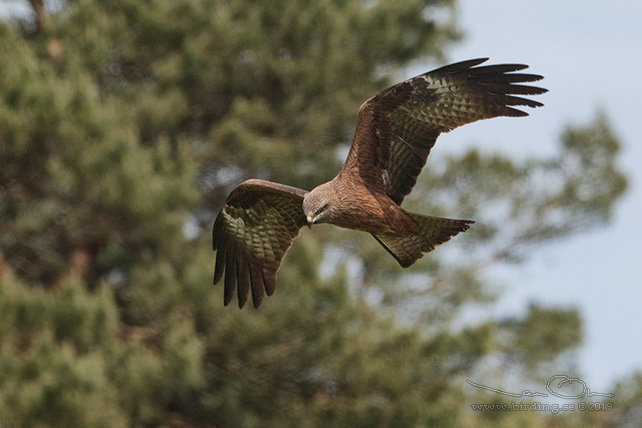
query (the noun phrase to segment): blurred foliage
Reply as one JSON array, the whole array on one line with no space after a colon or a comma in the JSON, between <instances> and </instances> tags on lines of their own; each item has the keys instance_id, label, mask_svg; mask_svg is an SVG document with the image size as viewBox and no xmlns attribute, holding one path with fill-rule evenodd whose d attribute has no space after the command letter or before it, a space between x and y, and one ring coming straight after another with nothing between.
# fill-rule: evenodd
<instances>
[{"instance_id":1,"label":"blurred foliage","mask_svg":"<svg viewBox=\"0 0 642 428\"><path fill-rule=\"evenodd\" d=\"M192 1L70 0L62 2L24 1L32 13L7 18L0 26L0 426L217 426L364 426L532 426L631 426L639 412L639 374L617 386L614 412L557 415L534 412L472 412L469 401L493 402L497 396L478 396L464 380L473 374L494 385L515 381L539 381L551 367L573 367L573 352L582 341L581 317L576 309L533 305L521 317L482 320L463 327L457 322L472 304L492 304L495 294L486 267L524 259L533 247L608 223L627 182L617 165L619 143L602 113L587 125L568 127L555 157L518 162L505 156L475 150L431 164L406 204L419 212L478 220L473 229L404 272L369 236L324 226L300 234L278 274L278 291L257 311L222 308L222 290L211 286L213 263L208 230L230 189L252 175L310 189L337 173L350 140L358 107L363 101L396 80L395 72L415 60L442 59L449 43L458 40L453 0L364 1L360 0ZM500 370L484 370L498 360Z\"/></svg>"}]
</instances>

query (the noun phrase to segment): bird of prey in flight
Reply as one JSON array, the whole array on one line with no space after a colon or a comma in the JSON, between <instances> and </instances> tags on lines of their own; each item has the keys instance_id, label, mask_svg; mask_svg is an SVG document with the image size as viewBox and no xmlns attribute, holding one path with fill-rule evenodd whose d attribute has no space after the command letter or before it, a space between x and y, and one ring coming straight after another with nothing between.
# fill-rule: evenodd
<instances>
[{"instance_id":1,"label":"bird of prey in flight","mask_svg":"<svg viewBox=\"0 0 642 428\"><path fill-rule=\"evenodd\" d=\"M245 181L232 191L213 225L213 249L217 252L214 277L214 285L224 277L224 304L229 305L237 288L238 306L243 308L251 288L254 307L259 307L265 293L272 295L275 289L277 271L285 254L302 227L325 223L369 233L404 267L410 266L426 253L468 228L473 221L448 219L428 216L409 211L400 206L412 189L439 134L478 120L502 116L518 117L528 115L514 106L540 107L542 103L521 96L543 94L546 89L523 84L540 80L542 76L517 72L528 67L520 64L480 65L488 59L484 58L454 63L412 78L391 87L369 99L360 107L353 141L344 166L336 177L310 191L264 180L252 179Z\"/></svg>"}]
</instances>

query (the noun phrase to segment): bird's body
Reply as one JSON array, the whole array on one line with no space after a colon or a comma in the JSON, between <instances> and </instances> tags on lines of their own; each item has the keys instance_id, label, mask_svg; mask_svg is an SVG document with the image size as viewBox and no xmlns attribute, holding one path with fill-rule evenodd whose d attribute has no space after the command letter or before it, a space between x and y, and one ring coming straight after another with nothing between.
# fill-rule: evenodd
<instances>
[{"instance_id":1,"label":"bird's body","mask_svg":"<svg viewBox=\"0 0 642 428\"><path fill-rule=\"evenodd\" d=\"M354 180L345 179L345 175L339 175L329 182L323 184L312 190L304 199L304 213L306 201L313 201L317 193L321 193L325 195L330 195L335 204L344 206L341 210L331 210L326 218L315 219L310 216L310 224L319 223L329 223L340 227L378 234L393 234L397 235L416 232L417 228L414 220L403 211L394 201L384 194L369 191L367 184Z\"/></svg>"},{"instance_id":2,"label":"bird's body","mask_svg":"<svg viewBox=\"0 0 642 428\"><path fill-rule=\"evenodd\" d=\"M218 282L225 272L225 305L230 302L237 287L240 308L246 303L250 287L255 308L261 304L264 289L269 296L274 292L277 272L283 256L302 227L322 222L369 233L404 267L408 267L436 246L468 228L472 221L431 217L405 210L400 205L414 185L438 136L459 126L479 120L500 116L526 116L525 112L511 107L519 104L537 108L541 103L513 95L534 95L544 93L546 89L518 84L540 80L542 76L512 72L524 69L525 65L515 64L475 67L487 59L479 59L452 64L405 81L383 91L365 102L360 108L353 142L344 166L336 177L310 191L263 180L252 179L241 184L229 196L213 227L213 246L217 253L214 283Z\"/></svg>"}]
</instances>

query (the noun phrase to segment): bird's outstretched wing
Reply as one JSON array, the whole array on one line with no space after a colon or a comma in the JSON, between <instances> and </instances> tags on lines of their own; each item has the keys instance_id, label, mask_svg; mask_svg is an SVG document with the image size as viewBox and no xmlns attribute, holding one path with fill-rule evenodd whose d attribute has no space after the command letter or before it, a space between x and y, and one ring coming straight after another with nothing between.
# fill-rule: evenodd
<instances>
[{"instance_id":1,"label":"bird's outstretched wing","mask_svg":"<svg viewBox=\"0 0 642 428\"><path fill-rule=\"evenodd\" d=\"M525 116L528 114L512 106L540 107L544 104L519 96L543 94L547 89L521 84L540 80L543 76L514 72L526 69L527 65L507 64L475 67L488 59L484 58L455 63L412 78L383 91L367 101L361 106L354 140L343 171L358 175L374 190L384 192L398 204L410 193L439 134L478 120L502 116Z\"/></svg>"},{"instance_id":2,"label":"bird's outstretched wing","mask_svg":"<svg viewBox=\"0 0 642 428\"><path fill-rule=\"evenodd\" d=\"M308 192L301 189L263 180L253 179L241 184L229 195L213 226L213 250L217 251L214 284L219 282L225 270L224 304L228 305L234 296L234 288L238 288L238 303L241 309L246 302L251 284L254 307L258 307L262 301L264 288L268 296L274 293L276 280L276 273L286 252L306 222L302 207L303 198Z\"/></svg>"}]
</instances>

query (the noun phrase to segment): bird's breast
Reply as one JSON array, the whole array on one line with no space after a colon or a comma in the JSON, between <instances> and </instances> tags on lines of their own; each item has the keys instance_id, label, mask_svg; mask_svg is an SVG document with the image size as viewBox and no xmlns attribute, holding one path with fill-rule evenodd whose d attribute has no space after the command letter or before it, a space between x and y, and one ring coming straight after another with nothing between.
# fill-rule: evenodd
<instances>
[{"instance_id":1,"label":"bird's breast","mask_svg":"<svg viewBox=\"0 0 642 428\"><path fill-rule=\"evenodd\" d=\"M386 196L378 197L368 192L357 192L345 196L337 208L336 205L329 222L340 227L377 234L404 234L414 232L417 226L413 219L404 212L396 203Z\"/></svg>"}]
</instances>

